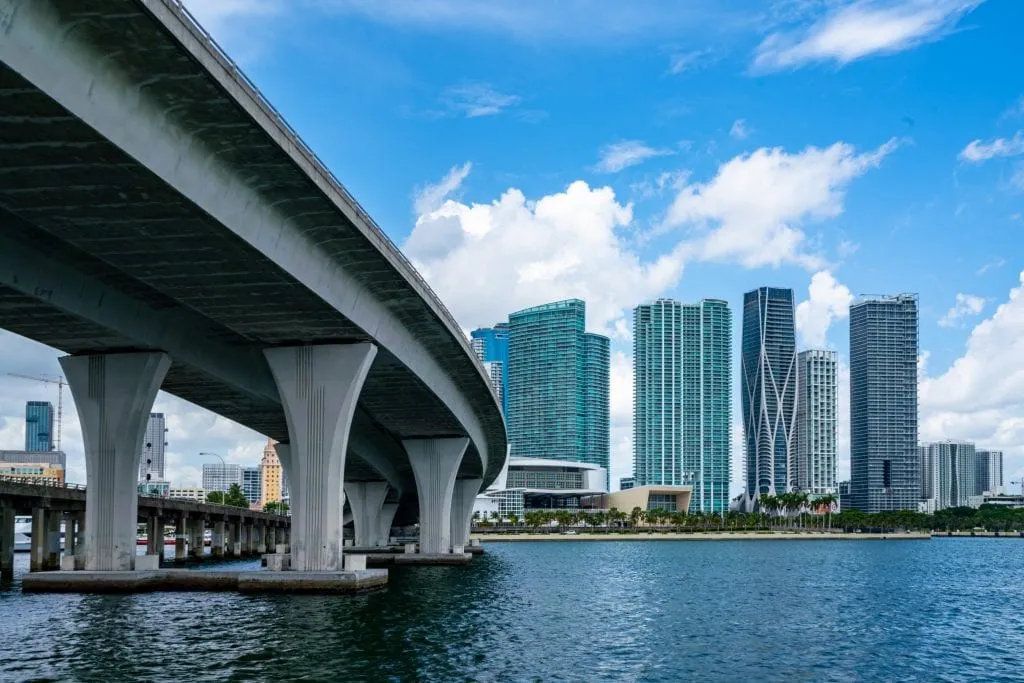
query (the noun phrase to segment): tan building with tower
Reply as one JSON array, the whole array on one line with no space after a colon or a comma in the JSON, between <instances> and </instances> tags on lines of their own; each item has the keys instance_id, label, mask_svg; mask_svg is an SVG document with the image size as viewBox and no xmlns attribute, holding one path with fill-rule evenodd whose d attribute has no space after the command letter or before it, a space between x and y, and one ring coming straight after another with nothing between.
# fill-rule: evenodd
<instances>
[{"instance_id":1,"label":"tan building with tower","mask_svg":"<svg viewBox=\"0 0 1024 683\"><path fill-rule=\"evenodd\" d=\"M261 496L259 506L261 510L267 504L273 502L280 502L282 498L282 488L283 470L275 448L277 442L269 438L266 446L265 446L260 466Z\"/></svg>"}]
</instances>

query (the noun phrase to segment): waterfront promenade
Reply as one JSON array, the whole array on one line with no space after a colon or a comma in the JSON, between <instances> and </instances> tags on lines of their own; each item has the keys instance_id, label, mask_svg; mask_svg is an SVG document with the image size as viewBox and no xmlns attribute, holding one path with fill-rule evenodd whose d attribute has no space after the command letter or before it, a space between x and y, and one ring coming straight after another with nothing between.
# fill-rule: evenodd
<instances>
[{"instance_id":1,"label":"waterfront promenade","mask_svg":"<svg viewBox=\"0 0 1024 683\"><path fill-rule=\"evenodd\" d=\"M928 540L932 537L930 533L914 532L863 533L791 531L739 532L717 532L695 533L631 531L627 532L576 533L524 533L490 534L475 533L470 536L485 543L541 541L564 542L581 541L754 541L815 540L819 541L894 540Z\"/></svg>"}]
</instances>

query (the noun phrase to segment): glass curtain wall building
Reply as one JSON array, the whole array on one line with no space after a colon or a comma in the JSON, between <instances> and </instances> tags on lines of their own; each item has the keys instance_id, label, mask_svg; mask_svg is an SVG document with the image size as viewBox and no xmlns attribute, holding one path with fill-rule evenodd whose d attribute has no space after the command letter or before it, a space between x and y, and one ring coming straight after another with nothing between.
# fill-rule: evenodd
<instances>
[{"instance_id":1,"label":"glass curtain wall building","mask_svg":"<svg viewBox=\"0 0 1024 683\"><path fill-rule=\"evenodd\" d=\"M778 495L792 490L797 392L797 373L793 290L780 288L762 287L744 294L744 304L741 355L741 407L743 414L745 453L745 492L743 508L753 510L760 495Z\"/></svg>"},{"instance_id":2,"label":"glass curtain wall building","mask_svg":"<svg viewBox=\"0 0 1024 683\"><path fill-rule=\"evenodd\" d=\"M585 332L585 303L574 299L537 306L511 314L509 318L508 381L506 422L513 456L523 458L532 457L591 463L609 469L609 375L610 343L608 338Z\"/></svg>"},{"instance_id":3,"label":"glass curtain wall building","mask_svg":"<svg viewBox=\"0 0 1024 683\"><path fill-rule=\"evenodd\" d=\"M242 490L245 497L252 506L258 506L262 498L261 467L243 467L242 472Z\"/></svg>"},{"instance_id":4,"label":"glass curtain wall building","mask_svg":"<svg viewBox=\"0 0 1024 683\"><path fill-rule=\"evenodd\" d=\"M728 510L731 454L731 312L726 301L704 300L697 304L686 304L666 298L634 308L634 482L636 486L694 486L689 511L723 512Z\"/></svg>"},{"instance_id":5,"label":"glass curtain wall building","mask_svg":"<svg viewBox=\"0 0 1024 683\"><path fill-rule=\"evenodd\" d=\"M140 457L139 474L139 482L164 481L165 464L166 436L165 418L163 413L151 413L148 420Z\"/></svg>"},{"instance_id":6,"label":"glass curtain wall building","mask_svg":"<svg viewBox=\"0 0 1024 683\"><path fill-rule=\"evenodd\" d=\"M507 420L508 410L508 395L509 327L508 323L500 323L491 328L479 328L471 332L471 344L479 359L484 363L492 382L501 401L502 410Z\"/></svg>"},{"instance_id":7,"label":"glass curtain wall building","mask_svg":"<svg viewBox=\"0 0 1024 683\"><path fill-rule=\"evenodd\" d=\"M921 497L925 505L925 510L931 513L951 507L979 507L982 502L982 493L979 489L976 478L978 466L976 449L974 443L957 441L945 441L922 444L919 448L919 466L921 486Z\"/></svg>"},{"instance_id":8,"label":"glass curtain wall building","mask_svg":"<svg viewBox=\"0 0 1024 683\"><path fill-rule=\"evenodd\" d=\"M838 394L837 385L837 352L829 350L806 350L798 353L798 362L795 477L797 489L812 495L837 494L836 470Z\"/></svg>"},{"instance_id":9,"label":"glass curtain wall building","mask_svg":"<svg viewBox=\"0 0 1024 683\"><path fill-rule=\"evenodd\" d=\"M989 493L993 495L1003 495L1003 451L977 449L976 454L977 459L976 490L977 495Z\"/></svg>"},{"instance_id":10,"label":"glass curtain wall building","mask_svg":"<svg viewBox=\"0 0 1024 683\"><path fill-rule=\"evenodd\" d=\"M851 507L871 513L890 510L915 510L922 492L918 445L918 297L913 294L864 298L850 306L850 413L851 435Z\"/></svg>"},{"instance_id":11,"label":"glass curtain wall building","mask_svg":"<svg viewBox=\"0 0 1024 683\"><path fill-rule=\"evenodd\" d=\"M48 452L54 450L54 438L53 425L54 419L52 403L43 401L27 401L26 408L25 450L31 452Z\"/></svg>"}]
</instances>

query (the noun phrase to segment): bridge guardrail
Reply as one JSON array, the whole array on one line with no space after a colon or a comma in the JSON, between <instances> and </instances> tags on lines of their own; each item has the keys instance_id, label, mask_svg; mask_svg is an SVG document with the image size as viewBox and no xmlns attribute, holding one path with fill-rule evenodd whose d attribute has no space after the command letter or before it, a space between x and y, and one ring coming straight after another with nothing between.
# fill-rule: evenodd
<instances>
[{"instance_id":1,"label":"bridge guardrail","mask_svg":"<svg viewBox=\"0 0 1024 683\"><path fill-rule=\"evenodd\" d=\"M425 289L450 326L457 332L457 336L464 349L478 363L480 374L484 374L483 367L465 336L460 325L429 284L390 238L351 194L327 166L305 142L281 114L190 12L181 0L164 0L165 4L184 21L196 37L208 45L218 61L244 85L255 103L285 131L290 141L307 159L329 184L336 188L344 201L355 214L365 222L386 252L407 267L414 280Z\"/></svg>"}]
</instances>

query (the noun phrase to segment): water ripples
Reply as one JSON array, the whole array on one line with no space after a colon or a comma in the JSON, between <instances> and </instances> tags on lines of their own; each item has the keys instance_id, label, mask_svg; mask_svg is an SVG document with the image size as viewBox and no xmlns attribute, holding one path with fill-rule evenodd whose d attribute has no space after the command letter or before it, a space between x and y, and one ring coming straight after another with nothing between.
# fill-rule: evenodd
<instances>
[{"instance_id":1,"label":"water ripples","mask_svg":"<svg viewBox=\"0 0 1024 683\"><path fill-rule=\"evenodd\" d=\"M114 596L33 595L0 590L0 680L107 681L235 681L292 680L323 681L708 681L1013 681L1024 664L1024 624L1018 609L1024 588L1017 576L1024 557L1024 543L1010 539L938 539L928 542L577 542L494 544L468 567L414 567L393 569L388 590L356 597L272 596L191 593ZM18 555L19 573L28 558Z\"/></svg>"}]
</instances>

